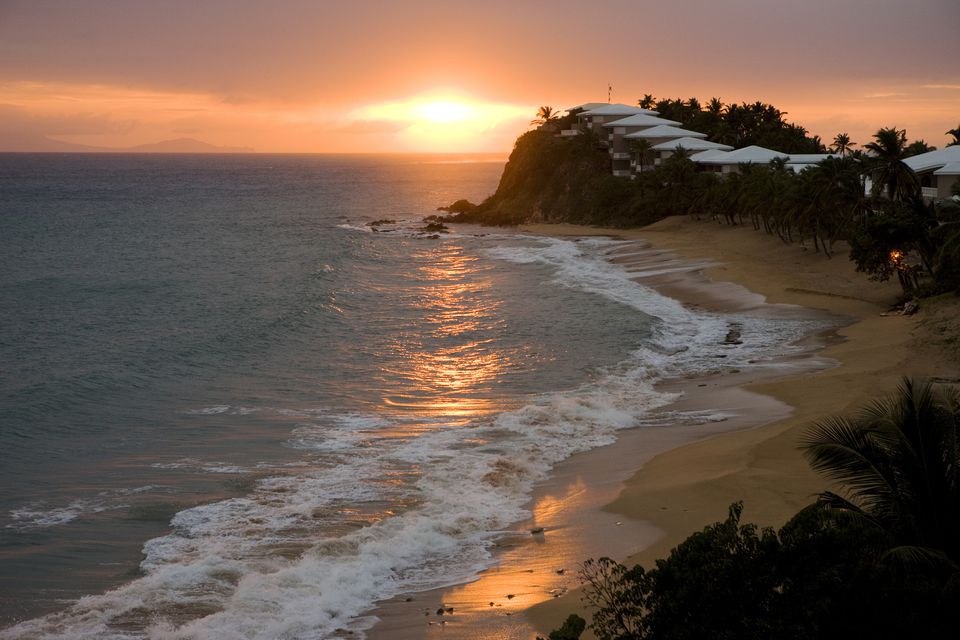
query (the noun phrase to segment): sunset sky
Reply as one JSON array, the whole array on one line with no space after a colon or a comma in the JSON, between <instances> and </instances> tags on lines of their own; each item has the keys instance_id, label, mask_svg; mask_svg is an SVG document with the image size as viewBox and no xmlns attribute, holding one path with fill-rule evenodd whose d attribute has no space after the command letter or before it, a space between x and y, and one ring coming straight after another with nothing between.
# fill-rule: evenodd
<instances>
[{"instance_id":1,"label":"sunset sky","mask_svg":"<svg viewBox=\"0 0 960 640\"><path fill-rule=\"evenodd\" d=\"M508 151L541 104L564 108L586 101L606 101L608 82L613 86L613 101L634 104L642 96L771 102L827 142L843 130L861 144L881 125L907 129L908 137L943 147L946 131L960 124L960 7L959 0L678 0L668 3L633 0L474 1L444 0L337 2L322 0L203 0L148 2L124 0L0 0L0 150L42 150L66 143L116 148L188 136L215 145L250 147L262 152Z\"/></svg>"}]
</instances>

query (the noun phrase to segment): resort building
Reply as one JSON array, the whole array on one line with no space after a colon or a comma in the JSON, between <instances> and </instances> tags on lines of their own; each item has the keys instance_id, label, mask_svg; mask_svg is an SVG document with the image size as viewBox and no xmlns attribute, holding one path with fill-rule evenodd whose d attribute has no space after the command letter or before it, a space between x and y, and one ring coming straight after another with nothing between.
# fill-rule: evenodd
<instances>
[{"instance_id":1,"label":"resort building","mask_svg":"<svg viewBox=\"0 0 960 640\"><path fill-rule=\"evenodd\" d=\"M657 166L670 157L680 149L688 153L691 157L695 154L705 151L711 150L730 151L734 148L731 146L709 141L703 138L698 138L688 136L680 138L673 139L658 143L652 146L650 150L653 155L652 162L653 166Z\"/></svg>"},{"instance_id":2,"label":"resort building","mask_svg":"<svg viewBox=\"0 0 960 640\"><path fill-rule=\"evenodd\" d=\"M643 114L644 115L658 116L658 112L634 106L622 104L605 104L601 106L580 112L577 116L581 130L596 130L602 135L603 131L601 128L604 123L610 122L630 116Z\"/></svg>"},{"instance_id":3,"label":"resort building","mask_svg":"<svg viewBox=\"0 0 960 640\"><path fill-rule=\"evenodd\" d=\"M836 157L832 154L790 154L786 167L796 173L800 173L804 169L818 164L829 158Z\"/></svg>"},{"instance_id":4,"label":"resort building","mask_svg":"<svg viewBox=\"0 0 960 640\"><path fill-rule=\"evenodd\" d=\"M960 144L906 158L902 161L916 173L920 181L923 197L929 199L942 199L951 197L951 189L960 177Z\"/></svg>"},{"instance_id":5,"label":"resort building","mask_svg":"<svg viewBox=\"0 0 960 640\"><path fill-rule=\"evenodd\" d=\"M623 139L630 153L630 165L618 167L616 155L614 158L614 175L619 175L616 170L627 171L626 175L631 175L634 169L640 171L654 167L652 163L646 163L646 156L640 157L647 152L634 141L646 141L647 149L656 145L685 138L706 138L706 134L668 125L659 125L624 135Z\"/></svg>"},{"instance_id":6,"label":"resort building","mask_svg":"<svg viewBox=\"0 0 960 640\"><path fill-rule=\"evenodd\" d=\"M656 127L670 127L682 124L679 122L646 114L638 114L606 123L601 126L607 133L606 138L611 158L614 162L614 170L618 169L617 164L619 160L622 165L618 170L629 170L629 166L624 163L631 159L630 145L625 136L630 134L649 130Z\"/></svg>"},{"instance_id":7,"label":"resort building","mask_svg":"<svg viewBox=\"0 0 960 640\"><path fill-rule=\"evenodd\" d=\"M578 123L571 128L561 130L559 135L562 137L566 137L575 136L581 134L582 132L579 116L582 113L590 110L609 105L609 103L603 102L591 102L589 103L585 103L569 108L566 110L569 115L578 117Z\"/></svg>"},{"instance_id":8,"label":"resort building","mask_svg":"<svg viewBox=\"0 0 960 640\"><path fill-rule=\"evenodd\" d=\"M585 103L568 109L567 114L578 117L576 128L560 131L562 137L577 135L587 131L596 131L599 144L607 148L610 156L612 175L622 177L635 177L637 173L654 168L681 149L704 170L724 174L739 173L742 164L768 165L775 160L783 160L786 168L797 173L808 167L821 163L833 154L789 154L757 146L750 146L739 149L707 140L704 133L681 128L682 123L660 117L658 112L627 104ZM933 197L933 192L946 194L937 197L949 196L950 187L960 174L960 146L920 155L910 159L922 164L924 187L924 194Z\"/></svg>"},{"instance_id":9,"label":"resort building","mask_svg":"<svg viewBox=\"0 0 960 640\"><path fill-rule=\"evenodd\" d=\"M723 174L738 173L742 164L769 164L776 159L781 159L785 162L789 162L790 155L780 152L753 145L732 151L712 150L705 151L694 155L691 160L706 167L710 170Z\"/></svg>"}]
</instances>

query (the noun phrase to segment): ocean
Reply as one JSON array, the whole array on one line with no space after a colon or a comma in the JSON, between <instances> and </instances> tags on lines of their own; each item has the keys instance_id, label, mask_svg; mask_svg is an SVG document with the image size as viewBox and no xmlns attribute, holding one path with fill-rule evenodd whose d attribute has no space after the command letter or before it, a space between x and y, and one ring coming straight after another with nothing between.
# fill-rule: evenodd
<instances>
[{"instance_id":1,"label":"ocean","mask_svg":"<svg viewBox=\"0 0 960 640\"><path fill-rule=\"evenodd\" d=\"M423 232L421 218L462 197L479 201L495 190L504 160L480 156L170 155L0 154L0 622L2 638L330 638L348 630L357 638L372 625L375 603L400 595L463 582L497 562L493 544L527 518L530 494L556 464L578 452L613 443L620 429L640 428L675 397L653 387L662 379L759 366L796 348L791 342L812 330L811 321L713 314L687 308L640 284L608 257L624 243L612 238L553 239L506 229L458 226L442 234ZM749 339L735 348L722 343L733 321Z\"/></svg>"}]
</instances>

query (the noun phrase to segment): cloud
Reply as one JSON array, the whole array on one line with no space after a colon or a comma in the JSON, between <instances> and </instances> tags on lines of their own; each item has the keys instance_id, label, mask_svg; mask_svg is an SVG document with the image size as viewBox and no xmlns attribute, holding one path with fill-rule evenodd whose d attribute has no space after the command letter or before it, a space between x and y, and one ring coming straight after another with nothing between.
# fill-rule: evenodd
<instances>
[{"instance_id":1,"label":"cloud","mask_svg":"<svg viewBox=\"0 0 960 640\"><path fill-rule=\"evenodd\" d=\"M341 132L357 134L384 134L397 133L406 129L415 124L411 121L395 120L355 120L337 130Z\"/></svg>"},{"instance_id":2,"label":"cloud","mask_svg":"<svg viewBox=\"0 0 960 640\"><path fill-rule=\"evenodd\" d=\"M960 90L960 84L926 84L921 86L926 89L939 89L956 90Z\"/></svg>"},{"instance_id":3,"label":"cloud","mask_svg":"<svg viewBox=\"0 0 960 640\"><path fill-rule=\"evenodd\" d=\"M132 119L120 119L107 114L89 112L69 114L60 113L44 114L34 113L16 105L0 104L0 123L6 130L15 128L34 134L48 136L104 134L125 135L137 127L139 121Z\"/></svg>"}]
</instances>

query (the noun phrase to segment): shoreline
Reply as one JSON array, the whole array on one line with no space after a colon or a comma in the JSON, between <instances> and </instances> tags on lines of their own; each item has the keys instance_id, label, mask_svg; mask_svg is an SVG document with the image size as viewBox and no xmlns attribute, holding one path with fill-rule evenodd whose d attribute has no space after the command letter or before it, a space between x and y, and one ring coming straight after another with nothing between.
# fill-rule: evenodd
<instances>
[{"instance_id":1,"label":"shoreline","mask_svg":"<svg viewBox=\"0 0 960 640\"><path fill-rule=\"evenodd\" d=\"M669 218L645 229L618 231L620 237L642 240L681 258L702 263L700 283L715 282L732 291L744 288L769 303L797 305L847 316L851 323L837 329L817 355L835 361L835 366L818 371L746 384L743 389L790 405L790 416L757 424L754 428L725 433L664 452L637 469L617 498L603 507L604 511L651 522L665 535L638 553L614 558L628 565L650 566L691 534L725 517L729 503L744 499L744 521L778 528L829 485L827 481L811 471L798 450L798 440L806 426L823 417L857 410L866 403L894 390L903 375L958 379L960 365L929 341L937 328L926 325L923 313L910 317L882 315L901 292L895 284L872 282L855 270L842 251L833 260L795 245L786 245L751 228L723 226L684 218ZM578 613L590 620L575 592L535 607L526 613L535 628L544 631L557 627L569 613ZM680 298L700 288L666 277L660 282L661 292ZM577 228L563 225L553 233L572 234ZM960 304L955 300L941 303L957 309ZM546 225L532 229L550 231Z\"/></svg>"},{"instance_id":2,"label":"shoreline","mask_svg":"<svg viewBox=\"0 0 960 640\"><path fill-rule=\"evenodd\" d=\"M753 437L762 442L772 427L798 420L795 405L764 387L798 385L798 381L844 366L823 356L846 330L895 297L897 287L868 283L875 289L866 300L858 289L866 277L854 273L852 264L834 260L853 274L854 293L803 294L824 296L829 305L798 304L794 296L779 297L738 284L741 278L722 278L729 265L694 242L686 248L672 236L689 234L688 230L661 228L678 222L672 219L642 230L597 229L568 225L539 225L523 227L523 231L550 236L611 236L638 242L610 258L630 270L643 270L642 283L689 306L716 312L816 317L835 328L806 336L806 349L797 357L782 358L772 370L737 372L658 383L658 390L684 392L684 397L665 408L669 411L724 410L733 416L722 424L670 425L664 416L662 428L648 426L621 431L616 444L572 456L554 469L549 480L537 488L529 505L535 517L517 527L496 550L497 564L471 583L394 598L371 612L381 620L367 632L368 638L423 638L439 632L461 638L531 638L558 626L569 612L583 613L577 592L576 567L588 557L606 555L632 563L661 557L687 535L723 517L730 502L747 498L747 518L769 517L745 495L726 501L708 488L712 478L723 478L730 469L707 463L714 449L729 456L725 439L742 434L763 434ZM771 497L791 516L824 487L803 464L804 478L792 478ZM704 469L709 478L698 477L694 468L680 474L670 456L687 450L696 451L686 465ZM679 492L680 500L674 510L658 491L667 487ZM685 504L682 491L702 491L707 484L703 499ZM751 229L733 229L757 236L761 242L779 243ZM528 528L547 525L543 536L530 536ZM454 615L436 616L436 608L454 607ZM818 483L814 490L805 491L812 482ZM793 288L811 290L807 283ZM710 228L709 223L687 223ZM749 448L739 454L749 458ZM778 512L769 516L786 519ZM652 475L640 476L654 468Z\"/></svg>"}]
</instances>

